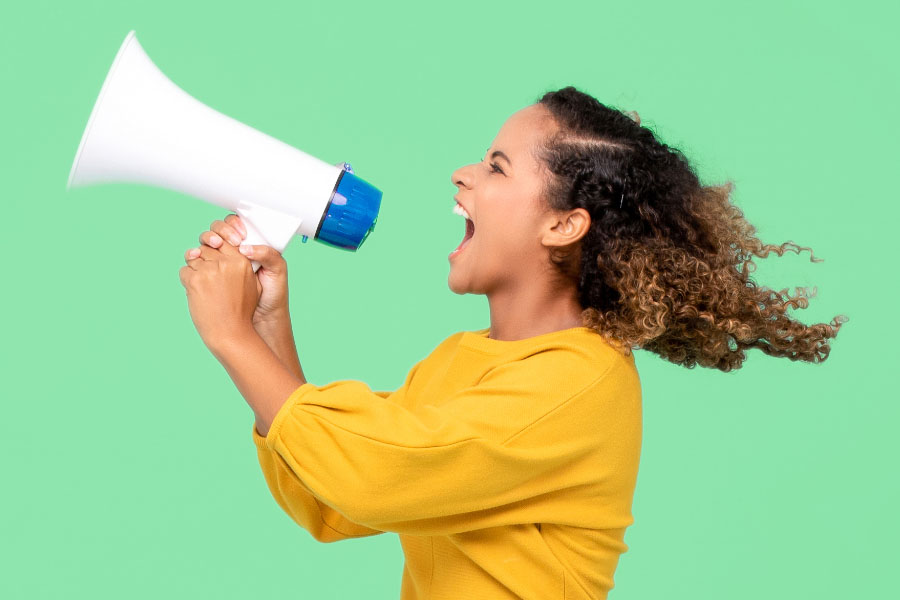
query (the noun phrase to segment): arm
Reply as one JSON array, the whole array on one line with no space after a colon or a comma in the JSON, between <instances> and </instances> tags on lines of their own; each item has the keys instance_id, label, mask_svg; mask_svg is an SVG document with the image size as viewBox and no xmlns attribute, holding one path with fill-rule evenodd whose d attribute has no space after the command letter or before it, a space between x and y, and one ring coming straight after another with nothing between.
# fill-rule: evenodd
<instances>
[{"instance_id":1,"label":"arm","mask_svg":"<svg viewBox=\"0 0 900 600\"><path fill-rule=\"evenodd\" d=\"M209 344L210 350L223 366L256 416L256 426L262 435L266 435L274 417L292 392L307 382L290 371L256 332L249 327L240 334Z\"/></svg>"},{"instance_id":2,"label":"arm","mask_svg":"<svg viewBox=\"0 0 900 600\"><path fill-rule=\"evenodd\" d=\"M265 447L264 439L257 428L267 432L271 418L294 388L306 382L295 348L287 305L287 289L286 266L282 256L268 246L255 246L255 254L265 268L267 277L256 281L264 285L251 319L235 318L235 314L221 313L211 320L212 324L222 326L217 335L212 334L216 327L209 327L208 305L210 298L208 281L201 281L199 287L201 300L199 304L194 297L199 290L186 284L186 280L193 281L192 273L181 271L180 275L188 293L192 318L207 346L226 369L256 415L253 436L266 480L280 505L319 541L330 541L382 532L357 526L317 499L299 482L285 480L278 456ZM215 245L222 245L222 251L208 250L204 259L227 260L237 256L231 246L219 240ZM230 237L235 231L225 232L222 227L234 228L236 223L225 225L218 221L212 224L221 238ZM212 247L211 231L201 235L201 241ZM199 269L186 257L189 266L193 272ZM220 288L211 297L222 297ZM233 222L239 218L230 214ZM196 256L190 250L187 256Z\"/></svg>"},{"instance_id":3,"label":"arm","mask_svg":"<svg viewBox=\"0 0 900 600\"><path fill-rule=\"evenodd\" d=\"M292 472L281 456L267 447L266 440L254 427L252 433L253 440L256 447L259 463L269 490L279 506L292 520L310 533L315 540L326 543L380 534L384 531L363 526L351 521L316 497Z\"/></svg>"},{"instance_id":4,"label":"arm","mask_svg":"<svg viewBox=\"0 0 900 600\"><path fill-rule=\"evenodd\" d=\"M635 482L640 443L640 391L629 371L613 367L568 398L552 395L553 381L542 384L537 377L528 378L528 372L545 373L556 359L545 353L493 370L476 384L447 397L408 408L369 389L362 381L344 380L321 386L306 383L293 392L272 423L264 444L284 461L283 477L309 489L315 496L354 523L373 529L413 535L445 535L517 523L549 522L565 513L581 526L601 529L623 527L632 523L630 504ZM524 425L517 418L523 403L542 402L542 416ZM598 506L598 511L584 512L587 504Z\"/></svg>"},{"instance_id":5,"label":"arm","mask_svg":"<svg viewBox=\"0 0 900 600\"><path fill-rule=\"evenodd\" d=\"M306 380L300 364L292 329L290 314L286 310L282 313L265 321L253 322L254 329L274 353L285 367L301 380Z\"/></svg>"},{"instance_id":6,"label":"arm","mask_svg":"<svg viewBox=\"0 0 900 600\"><path fill-rule=\"evenodd\" d=\"M289 314L285 311L282 315L265 321L254 322L253 326L256 333L266 344L285 368L301 382L307 382L300 363L295 343ZM394 392L388 391L376 391L375 394L382 398L386 398ZM263 429L262 424L258 423L253 432ZM266 432L269 427L265 427Z\"/></svg>"},{"instance_id":7,"label":"arm","mask_svg":"<svg viewBox=\"0 0 900 600\"><path fill-rule=\"evenodd\" d=\"M277 503L292 520L306 530L319 542L330 543L342 540L375 535L385 532L354 523L313 495L307 487L294 477L279 455L266 447L265 438L258 429L259 421L252 428L252 436L257 452L257 457L267 485ZM301 380L305 380L296 349L289 315L285 314L275 319L254 323L254 329L287 370Z\"/></svg>"}]
</instances>

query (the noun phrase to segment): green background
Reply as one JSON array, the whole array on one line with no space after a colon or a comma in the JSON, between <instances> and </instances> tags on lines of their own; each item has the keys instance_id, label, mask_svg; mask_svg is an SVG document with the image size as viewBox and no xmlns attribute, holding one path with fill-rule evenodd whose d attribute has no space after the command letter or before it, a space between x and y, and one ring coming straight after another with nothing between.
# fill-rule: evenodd
<instances>
[{"instance_id":1,"label":"green background","mask_svg":"<svg viewBox=\"0 0 900 600\"><path fill-rule=\"evenodd\" d=\"M463 237L463 220L452 213L452 170L480 159L506 118L544 93L571 84L616 107L639 112L644 125L689 155L705 183L736 182L734 198L764 242L809 245L824 262L811 264L808 252L758 259L754 280L773 289L817 286L810 308L793 314L809 325L849 315L826 363L814 365L752 353L740 371L687 370L638 350L645 414L644 444L633 515L611 598L628 599L887 598L896 593L888 571L897 564L898 453L894 306L898 293L891 240L897 222L898 44L890 41L898 13L886 3L789 1L747 3L693 2L414 3L15 2L3 9L0 40L3 202L2 384L5 432L0 438L4 489L0 522L0 594L5 598L398 598L403 556L396 534L320 545L281 512L265 486L251 440L252 412L193 328L179 275L184 253L223 210L177 192L126 183L65 190L74 153L115 52L131 28L157 66L177 85L209 106L328 162L351 161L357 173L385 192L378 225L357 254L297 239L286 248L294 329L304 370L313 383L359 378L377 389L396 389L412 365L453 332L490 326L486 298L449 292L447 255Z\"/></svg>"}]
</instances>

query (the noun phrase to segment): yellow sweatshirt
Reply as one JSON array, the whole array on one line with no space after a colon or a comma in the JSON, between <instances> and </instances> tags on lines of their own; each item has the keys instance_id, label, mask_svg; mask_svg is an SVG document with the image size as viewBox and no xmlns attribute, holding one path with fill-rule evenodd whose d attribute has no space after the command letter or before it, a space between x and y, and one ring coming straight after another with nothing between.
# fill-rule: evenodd
<instances>
[{"instance_id":1,"label":"yellow sweatshirt","mask_svg":"<svg viewBox=\"0 0 900 600\"><path fill-rule=\"evenodd\" d=\"M279 506L320 543L390 532L398 533L405 558L400 600L521 599L547 600L606 599L621 552L626 552L625 528L633 523L631 508L638 470L642 432L641 387L633 356L626 357L590 328L576 327L515 341L493 340L487 329L454 333L410 369L403 386L394 392L373 391L361 381L343 380L319 386L307 382L294 391L276 416L266 437L251 429L265 481Z\"/></svg>"}]
</instances>

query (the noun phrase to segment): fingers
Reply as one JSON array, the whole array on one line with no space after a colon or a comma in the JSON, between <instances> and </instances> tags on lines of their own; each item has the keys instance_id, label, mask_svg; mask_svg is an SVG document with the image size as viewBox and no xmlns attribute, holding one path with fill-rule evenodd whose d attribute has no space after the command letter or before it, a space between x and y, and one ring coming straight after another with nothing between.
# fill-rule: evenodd
<instances>
[{"instance_id":1,"label":"fingers","mask_svg":"<svg viewBox=\"0 0 900 600\"><path fill-rule=\"evenodd\" d=\"M217 248L221 247L224 242L221 236L210 230L200 233L199 240L202 245L206 245L210 247Z\"/></svg>"},{"instance_id":2,"label":"fingers","mask_svg":"<svg viewBox=\"0 0 900 600\"><path fill-rule=\"evenodd\" d=\"M204 244L199 247L190 249L185 252L185 261L188 266L194 270L199 270L202 264L207 261L216 260L215 254L221 254L221 252Z\"/></svg>"},{"instance_id":3,"label":"fingers","mask_svg":"<svg viewBox=\"0 0 900 600\"><path fill-rule=\"evenodd\" d=\"M199 239L201 243L216 248L221 247L222 243L227 240L233 246L238 247L246 236L246 230L238 215L230 214L226 216L224 221L220 220L213 221L210 226L210 230L201 234Z\"/></svg>"},{"instance_id":4,"label":"fingers","mask_svg":"<svg viewBox=\"0 0 900 600\"><path fill-rule=\"evenodd\" d=\"M188 250L185 254L185 260L187 267L184 268L190 268L194 270L198 270L198 263L203 262L203 259L199 257L200 250L196 248Z\"/></svg>"},{"instance_id":5,"label":"fingers","mask_svg":"<svg viewBox=\"0 0 900 600\"><path fill-rule=\"evenodd\" d=\"M241 254L252 260L259 262L261 266L273 274L279 274L286 273L287 269L287 264L282 254L273 248L265 245L242 245L239 250Z\"/></svg>"},{"instance_id":6,"label":"fingers","mask_svg":"<svg viewBox=\"0 0 900 600\"><path fill-rule=\"evenodd\" d=\"M227 257L245 256L237 248L229 244L221 244L221 248L214 248L206 244L202 244L197 248L188 249L185 253L186 262L193 268L198 269L203 262L208 261L220 261Z\"/></svg>"},{"instance_id":7,"label":"fingers","mask_svg":"<svg viewBox=\"0 0 900 600\"><path fill-rule=\"evenodd\" d=\"M212 260L212 255L203 252L203 247L219 249L226 254L235 254L238 247L246 237L246 229L240 217L235 214L230 214L225 217L224 221L220 220L213 221L209 230L202 233L199 237L200 247L188 249L185 253L185 260L188 265L196 269L197 262L191 265L191 261ZM229 243L224 245L229 249L222 248L225 240Z\"/></svg>"},{"instance_id":8,"label":"fingers","mask_svg":"<svg viewBox=\"0 0 900 600\"><path fill-rule=\"evenodd\" d=\"M242 239L246 237L247 234L246 229L240 217L234 214L230 214L225 217L224 221L228 224L234 228L238 230L242 237Z\"/></svg>"}]
</instances>

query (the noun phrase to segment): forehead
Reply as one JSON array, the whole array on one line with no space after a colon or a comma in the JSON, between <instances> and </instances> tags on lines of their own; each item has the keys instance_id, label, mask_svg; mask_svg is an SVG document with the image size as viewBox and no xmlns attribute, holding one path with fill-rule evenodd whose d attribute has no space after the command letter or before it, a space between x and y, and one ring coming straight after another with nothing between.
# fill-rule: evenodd
<instances>
[{"instance_id":1,"label":"forehead","mask_svg":"<svg viewBox=\"0 0 900 600\"><path fill-rule=\"evenodd\" d=\"M529 158L533 150L551 133L556 131L557 127L548 109L540 104L532 104L512 114L504 123L494 140L493 147L506 152L515 161L514 154L522 160Z\"/></svg>"}]
</instances>

